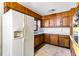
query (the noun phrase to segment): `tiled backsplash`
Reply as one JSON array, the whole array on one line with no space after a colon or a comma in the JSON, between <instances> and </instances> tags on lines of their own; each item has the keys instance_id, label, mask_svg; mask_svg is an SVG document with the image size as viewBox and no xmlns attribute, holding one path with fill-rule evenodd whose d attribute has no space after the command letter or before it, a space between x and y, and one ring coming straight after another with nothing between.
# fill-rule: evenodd
<instances>
[{"instance_id":1,"label":"tiled backsplash","mask_svg":"<svg viewBox=\"0 0 79 59\"><path fill-rule=\"evenodd\" d=\"M42 33L53 34L55 34L66 35L70 35L70 28L68 27L61 28L63 27L59 28L40 28L40 30L34 33L36 34L40 33L38 34Z\"/></svg>"}]
</instances>

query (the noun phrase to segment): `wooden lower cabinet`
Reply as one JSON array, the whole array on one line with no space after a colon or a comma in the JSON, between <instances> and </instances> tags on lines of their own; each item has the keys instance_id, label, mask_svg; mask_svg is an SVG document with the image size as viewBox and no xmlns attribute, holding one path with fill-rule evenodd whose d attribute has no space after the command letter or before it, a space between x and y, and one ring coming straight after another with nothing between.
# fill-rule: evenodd
<instances>
[{"instance_id":1,"label":"wooden lower cabinet","mask_svg":"<svg viewBox=\"0 0 79 59\"><path fill-rule=\"evenodd\" d=\"M52 35L51 33L50 38L50 44L57 45L58 45L58 35Z\"/></svg>"},{"instance_id":2,"label":"wooden lower cabinet","mask_svg":"<svg viewBox=\"0 0 79 59\"><path fill-rule=\"evenodd\" d=\"M70 48L70 40L69 36L65 35L61 35L49 34L45 34L44 37L44 42L47 43L60 46L68 48Z\"/></svg>"},{"instance_id":3,"label":"wooden lower cabinet","mask_svg":"<svg viewBox=\"0 0 79 59\"><path fill-rule=\"evenodd\" d=\"M43 35L42 34L40 35L35 35L34 38L34 47L36 47L43 43Z\"/></svg>"},{"instance_id":4,"label":"wooden lower cabinet","mask_svg":"<svg viewBox=\"0 0 79 59\"><path fill-rule=\"evenodd\" d=\"M39 44L39 36L37 35L35 35L34 40L34 47L38 46Z\"/></svg>"},{"instance_id":5,"label":"wooden lower cabinet","mask_svg":"<svg viewBox=\"0 0 79 59\"><path fill-rule=\"evenodd\" d=\"M45 42L46 43L56 45L68 48L70 48L70 40L69 36L65 35L61 35L49 34L43 34L39 35L35 35L34 38L34 47L38 47L40 45Z\"/></svg>"},{"instance_id":6,"label":"wooden lower cabinet","mask_svg":"<svg viewBox=\"0 0 79 59\"><path fill-rule=\"evenodd\" d=\"M70 41L69 36L61 35L59 37L59 46L61 46L69 48L70 46Z\"/></svg>"},{"instance_id":7,"label":"wooden lower cabinet","mask_svg":"<svg viewBox=\"0 0 79 59\"><path fill-rule=\"evenodd\" d=\"M44 34L44 42L46 43L50 43L50 35L48 34Z\"/></svg>"}]
</instances>

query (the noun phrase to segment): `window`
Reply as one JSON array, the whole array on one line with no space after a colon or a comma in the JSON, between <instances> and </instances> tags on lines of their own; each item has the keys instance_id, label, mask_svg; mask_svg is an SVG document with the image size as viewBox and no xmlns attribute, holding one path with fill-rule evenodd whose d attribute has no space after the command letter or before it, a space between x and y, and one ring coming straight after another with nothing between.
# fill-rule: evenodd
<instances>
[{"instance_id":1,"label":"window","mask_svg":"<svg viewBox=\"0 0 79 59\"><path fill-rule=\"evenodd\" d=\"M35 18L34 23L34 31L38 31L40 27L41 23L40 25L40 20L36 20Z\"/></svg>"}]
</instances>

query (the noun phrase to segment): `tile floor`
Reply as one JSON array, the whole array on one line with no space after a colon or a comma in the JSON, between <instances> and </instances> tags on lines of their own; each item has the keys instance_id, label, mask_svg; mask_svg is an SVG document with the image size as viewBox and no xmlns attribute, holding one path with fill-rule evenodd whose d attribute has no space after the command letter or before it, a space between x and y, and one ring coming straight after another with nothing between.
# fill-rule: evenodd
<instances>
[{"instance_id":1,"label":"tile floor","mask_svg":"<svg viewBox=\"0 0 79 59\"><path fill-rule=\"evenodd\" d=\"M35 54L35 56L71 56L70 50L69 49L60 47L47 44L46 43L43 47L38 50Z\"/></svg>"}]
</instances>

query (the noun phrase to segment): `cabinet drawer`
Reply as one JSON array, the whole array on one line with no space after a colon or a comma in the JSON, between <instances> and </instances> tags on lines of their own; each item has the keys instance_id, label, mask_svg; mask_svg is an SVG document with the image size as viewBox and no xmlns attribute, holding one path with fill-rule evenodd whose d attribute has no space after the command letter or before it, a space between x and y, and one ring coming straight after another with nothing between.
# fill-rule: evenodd
<instances>
[{"instance_id":1,"label":"cabinet drawer","mask_svg":"<svg viewBox=\"0 0 79 59\"><path fill-rule=\"evenodd\" d=\"M69 36L67 35L59 35L60 38L68 38L69 40Z\"/></svg>"}]
</instances>

